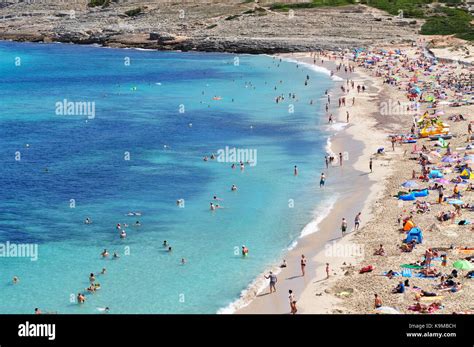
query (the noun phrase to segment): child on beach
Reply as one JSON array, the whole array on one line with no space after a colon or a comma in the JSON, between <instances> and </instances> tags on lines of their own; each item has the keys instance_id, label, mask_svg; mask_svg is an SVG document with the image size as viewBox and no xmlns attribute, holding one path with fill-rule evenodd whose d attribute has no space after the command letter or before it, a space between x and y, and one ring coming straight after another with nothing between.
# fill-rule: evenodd
<instances>
[{"instance_id":1,"label":"child on beach","mask_svg":"<svg viewBox=\"0 0 474 347\"><path fill-rule=\"evenodd\" d=\"M289 290L289 297L288 295L290 306L291 314L293 314L293 315L297 313L296 302L296 300L292 290Z\"/></svg>"}]
</instances>

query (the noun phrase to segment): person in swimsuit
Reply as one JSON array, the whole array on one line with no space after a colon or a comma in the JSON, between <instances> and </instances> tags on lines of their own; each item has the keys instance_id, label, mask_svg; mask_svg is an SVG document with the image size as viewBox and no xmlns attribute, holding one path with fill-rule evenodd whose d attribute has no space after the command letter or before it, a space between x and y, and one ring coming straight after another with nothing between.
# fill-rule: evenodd
<instances>
[{"instance_id":1,"label":"person in swimsuit","mask_svg":"<svg viewBox=\"0 0 474 347\"><path fill-rule=\"evenodd\" d=\"M375 297L374 302L374 308L378 308L382 307L382 301L378 295L379 294L374 294Z\"/></svg>"},{"instance_id":2,"label":"person in swimsuit","mask_svg":"<svg viewBox=\"0 0 474 347\"><path fill-rule=\"evenodd\" d=\"M355 220L355 229L356 231L360 229L359 228L361 220L361 212L360 212L356 215Z\"/></svg>"},{"instance_id":3,"label":"person in swimsuit","mask_svg":"<svg viewBox=\"0 0 474 347\"><path fill-rule=\"evenodd\" d=\"M321 173L320 182L320 188L322 188L325 184L325 180L326 178L324 173Z\"/></svg>"},{"instance_id":4,"label":"person in swimsuit","mask_svg":"<svg viewBox=\"0 0 474 347\"><path fill-rule=\"evenodd\" d=\"M304 255L301 255L300 265L301 267L302 276L306 276L305 275L306 259Z\"/></svg>"},{"instance_id":5,"label":"person in swimsuit","mask_svg":"<svg viewBox=\"0 0 474 347\"><path fill-rule=\"evenodd\" d=\"M277 276L270 271L268 276L264 276L265 278L270 280L269 286L270 290L270 294L274 292L276 292L276 290Z\"/></svg>"},{"instance_id":6,"label":"person in swimsuit","mask_svg":"<svg viewBox=\"0 0 474 347\"><path fill-rule=\"evenodd\" d=\"M294 167L294 175L297 176L298 174L298 169L296 165Z\"/></svg>"},{"instance_id":7,"label":"person in swimsuit","mask_svg":"<svg viewBox=\"0 0 474 347\"><path fill-rule=\"evenodd\" d=\"M297 312L296 304L296 300L292 290L289 290L289 297L288 295L290 306L291 314L296 314Z\"/></svg>"},{"instance_id":8,"label":"person in swimsuit","mask_svg":"<svg viewBox=\"0 0 474 347\"><path fill-rule=\"evenodd\" d=\"M342 221L341 226L342 236L344 236L347 230L347 222L345 218L343 218Z\"/></svg>"}]
</instances>

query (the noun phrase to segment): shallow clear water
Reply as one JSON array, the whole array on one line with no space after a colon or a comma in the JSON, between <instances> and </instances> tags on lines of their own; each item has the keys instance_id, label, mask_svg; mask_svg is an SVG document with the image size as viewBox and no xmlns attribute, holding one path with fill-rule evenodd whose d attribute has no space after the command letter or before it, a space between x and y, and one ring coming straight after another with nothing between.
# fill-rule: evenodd
<instances>
[{"instance_id":1,"label":"shallow clear water","mask_svg":"<svg viewBox=\"0 0 474 347\"><path fill-rule=\"evenodd\" d=\"M35 308L63 313L99 313L98 307L110 307L112 313L213 313L232 302L265 267L279 259L282 253L298 236L303 228L314 216L314 209L332 194L329 189L323 195L318 186L327 134L319 127L324 91L333 85L326 75L266 56L239 55L238 65L233 54L157 52L54 44L26 44L0 42L0 243L32 243L40 245L37 262L26 258L0 258L0 313L32 313ZM203 161L202 157L226 147L257 150L257 165L231 170L229 162ZM65 100L95 102L95 119L83 115L56 115L56 103ZM87 303L81 306L69 300L89 285L88 273L98 273L105 266L108 274L97 276L102 289L87 296ZM122 254L119 260L100 259L103 248ZM225 208L210 212L209 204L215 194L225 200L218 202ZM116 223L128 223L127 238L121 240L115 227ZM249 256L243 259L238 251L244 243L250 250ZM162 246L163 240L168 240L174 250L169 254ZM141 217L125 216L130 211L141 211ZM285 94L286 100L277 104L274 97ZM185 199L184 209L176 205L176 199ZM12 276L20 277L20 284L11 285ZM92 226L82 223L87 216L93 219ZM296 93L297 99L288 101L288 92ZM301 170L296 178L293 174L294 164ZM240 189L236 193L229 190L233 183ZM288 112L290 103L294 104L294 113ZM188 261L183 267L180 263L182 256ZM305 86L306 75L310 76L309 86ZM294 208L289 207L289 199L294 199ZM137 219L141 227L132 227Z\"/></svg>"}]
</instances>

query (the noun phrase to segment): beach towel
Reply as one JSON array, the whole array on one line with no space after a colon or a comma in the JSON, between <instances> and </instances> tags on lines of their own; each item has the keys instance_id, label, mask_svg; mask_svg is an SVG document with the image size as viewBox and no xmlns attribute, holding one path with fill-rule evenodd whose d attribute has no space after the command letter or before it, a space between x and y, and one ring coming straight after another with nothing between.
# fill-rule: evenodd
<instances>
[{"instance_id":1,"label":"beach towel","mask_svg":"<svg viewBox=\"0 0 474 347\"><path fill-rule=\"evenodd\" d=\"M403 270L402 268L402 276L405 277L410 278L412 277L412 273L411 269L404 268Z\"/></svg>"},{"instance_id":2,"label":"beach towel","mask_svg":"<svg viewBox=\"0 0 474 347\"><path fill-rule=\"evenodd\" d=\"M437 300L441 301L444 297L445 296L441 296L437 295L439 296L425 296L421 297L420 301L437 301Z\"/></svg>"},{"instance_id":3,"label":"beach towel","mask_svg":"<svg viewBox=\"0 0 474 347\"><path fill-rule=\"evenodd\" d=\"M422 266L407 264L402 264L401 266L402 268L413 269L420 269L424 268Z\"/></svg>"},{"instance_id":4,"label":"beach towel","mask_svg":"<svg viewBox=\"0 0 474 347\"><path fill-rule=\"evenodd\" d=\"M392 272L392 276L395 277L400 277L401 275L400 273L396 272ZM383 276L387 276L388 272L383 272L382 274Z\"/></svg>"},{"instance_id":5,"label":"beach towel","mask_svg":"<svg viewBox=\"0 0 474 347\"><path fill-rule=\"evenodd\" d=\"M429 279L433 280L438 278L437 277L431 276L427 276L421 273L417 273L413 275L415 276L413 277L425 279Z\"/></svg>"}]
</instances>

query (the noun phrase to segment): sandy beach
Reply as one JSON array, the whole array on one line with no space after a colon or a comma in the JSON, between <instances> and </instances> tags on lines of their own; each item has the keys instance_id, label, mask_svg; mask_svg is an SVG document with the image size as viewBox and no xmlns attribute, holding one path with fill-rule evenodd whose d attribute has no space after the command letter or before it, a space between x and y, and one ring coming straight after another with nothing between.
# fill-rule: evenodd
<instances>
[{"instance_id":1,"label":"sandy beach","mask_svg":"<svg viewBox=\"0 0 474 347\"><path fill-rule=\"evenodd\" d=\"M472 232L469 226L452 224L444 225L435 219L436 214L454 206L445 203L436 205L437 191L432 192L421 204L428 204L429 211L410 217L424 233L424 241L411 252L401 252L399 248L404 238L396 221L401 214L404 218L412 209L413 201L403 201L392 197L402 190L401 184L412 178L413 170L419 177L420 173L418 158L421 146L425 145L424 152L436 150L435 141L419 139L414 149L413 143L397 142L393 151L389 135L409 133L414 120L433 108L432 104L423 101L416 112L384 112L382 107L389 103L405 102L407 91L401 85L408 82L411 75L399 68L395 86L383 80L392 73L383 74L383 68L365 68L360 61L353 73L335 72L336 76L354 81L355 85L365 85L367 89L363 94L351 88L346 95L347 101L356 95L356 105L332 109L338 122L345 122L347 110L350 114L350 124L332 138L332 151L336 153L349 148L356 158L349 158L348 163L357 174L354 178L354 190L340 197L328 216L317 227L317 232L299 240L298 245L285 256L289 266L278 274L277 292L270 295L267 288L257 294L255 299L237 313L289 313L288 290L292 289L296 296L298 313L374 313L374 293L382 297L383 307L389 307L401 313L425 312L452 313L464 313L472 310L472 280L462 280L463 291L451 292L450 286L434 288L441 281L437 278L410 278L404 294L391 294L394 289L403 277L388 278L382 274L390 270L400 272L400 265L423 260L426 249L433 249L447 255L448 261L443 273L448 278L453 262L464 257L466 252L457 251L455 247L472 247ZM450 142L450 148L460 148L467 145L467 125L472 119L469 105L454 107L438 105L438 110L442 108L442 120L450 123L450 133L454 135ZM353 218L358 211L363 212L360 230L341 238L339 227L341 218L345 217L348 221L350 231L353 226ZM446 62L435 67L441 76L466 73L469 68ZM334 71L336 64L355 64L338 55L338 59L328 62L326 57L317 56L316 63ZM401 46L405 59L423 59L423 47ZM313 63L312 53L299 53L285 55L302 62ZM301 254L308 255L307 274L302 278L299 263ZM471 209L466 209L458 219L469 219L472 215ZM465 121L448 121L449 117L460 114L464 116ZM375 269L369 273L359 274L359 269L369 265ZM385 256L373 255L381 243L384 247ZM445 150L438 150L437 159L429 164L438 165ZM433 184L433 179L426 183L419 179L417 185L426 187ZM330 263L330 279L326 278L326 263ZM338 82L330 94L336 94L342 82ZM373 158L373 173L369 173L369 158ZM380 146L385 148L383 154L374 154ZM471 199L468 194L463 203L469 203ZM452 189L453 184L449 182L447 189ZM437 294L431 297L423 293ZM388 46L386 52L394 48Z\"/></svg>"}]
</instances>

